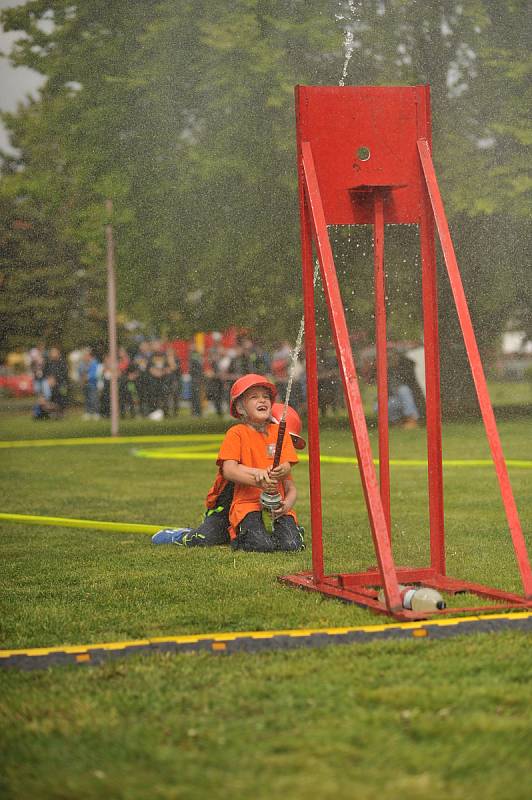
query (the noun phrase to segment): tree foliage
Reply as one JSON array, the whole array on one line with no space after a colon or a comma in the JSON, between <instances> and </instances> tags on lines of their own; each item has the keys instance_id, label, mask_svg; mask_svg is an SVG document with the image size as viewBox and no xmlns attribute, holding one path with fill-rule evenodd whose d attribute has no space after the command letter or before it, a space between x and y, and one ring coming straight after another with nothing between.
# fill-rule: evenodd
<instances>
[{"instance_id":1,"label":"tree foliage","mask_svg":"<svg viewBox=\"0 0 532 800\"><path fill-rule=\"evenodd\" d=\"M525 120L528 68L523 44L526 3L442 0L425 4L409 0L392 0L361 3L312 0L244 0L213 5L209 0L162 0L154 4L136 0L90 0L74 5L68 0L35 0L2 13L5 28L24 32L11 59L41 72L48 78L37 100L4 117L19 155L5 158L1 197L5 209L2 260L5 308L17 307L22 292L28 307L43 309L16 325L12 313L4 329L10 345L46 333L47 319L54 319L66 345L77 343L104 319L104 200L113 198L121 310L154 329L179 335L235 324L251 327L266 341L295 336L301 308L293 101L293 84L337 84L342 71L345 31L352 33L353 49L347 72L348 84L392 84L431 83L437 166L473 311L488 343L511 315L524 314L523 285L527 285L523 220L526 208L525 147L529 143ZM415 258L408 255L409 269L402 267L401 249L391 238L390 273L397 272L398 297L414 283ZM346 282L358 295L347 303L352 324L369 327L370 307L347 268ZM392 333L413 335L420 319L401 301L391 319ZM10 221L19 217L32 225L31 234L11 230ZM361 249L345 255L346 264L363 265Z\"/></svg>"}]
</instances>

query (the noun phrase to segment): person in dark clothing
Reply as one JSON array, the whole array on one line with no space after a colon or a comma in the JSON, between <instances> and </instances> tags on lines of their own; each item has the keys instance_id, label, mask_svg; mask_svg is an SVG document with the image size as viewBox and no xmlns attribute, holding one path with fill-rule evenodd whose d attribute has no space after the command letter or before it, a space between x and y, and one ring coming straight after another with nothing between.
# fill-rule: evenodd
<instances>
[{"instance_id":1,"label":"person in dark clothing","mask_svg":"<svg viewBox=\"0 0 532 800\"><path fill-rule=\"evenodd\" d=\"M405 355L394 348L388 348L388 380L389 414L390 422L400 422L404 428L417 428L418 421L425 412L425 400L415 374L415 364Z\"/></svg>"},{"instance_id":2,"label":"person in dark clothing","mask_svg":"<svg viewBox=\"0 0 532 800\"><path fill-rule=\"evenodd\" d=\"M111 360L109 355L106 355L103 360L100 379L101 387L99 401L99 410L100 416L108 418L111 414Z\"/></svg>"},{"instance_id":3,"label":"person in dark clothing","mask_svg":"<svg viewBox=\"0 0 532 800\"><path fill-rule=\"evenodd\" d=\"M419 419L425 414L425 400L415 374L415 364L395 346L389 345L387 349L388 383L388 415L390 424L400 424L404 429L417 428ZM361 366L361 373L369 383L375 383L377 372L376 356L374 353L366 357Z\"/></svg>"},{"instance_id":4,"label":"person in dark clothing","mask_svg":"<svg viewBox=\"0 0 532 800\"><path fill-rule=\"evenodd\" d=\"M142 416L147 416L150 412L152 404L150 375L148 370L148 366L152 353L150 342L144 341L140 343L138 351L134 357L133 362L137 373L136 382L136 386L138 394L140 412Z\"/></svg>"},{"instance_id":5,"label":"person in dark clothing","mask_svg":"<svg viewBox=\"0 0 532 800\"><path fill-rule=\"evenodd\" d=\"M253 357L253 371L258 374L265 375L269 374L271 370L271 360L268 354L261 344L255 342L254 346Z\"/></svg>"},{"instance_id":6,"label":"person in dark clothing","mask_svg":"<svg viewBox=\"0 0 532 800\"><path fill-rule=\"evenodd\" d=\"M166 387L169 370L168 362L166 354L158 342L154 351L148 362L148 369L150 385L150 413L159 410L166 411L167 401Z\"/></svg>"},{"instance_id":7,"label":"person in dark clothing","mask_svg":"<svg viewBox=\"0 0 532 800\"><path fill-rule=\"evenodd\" d=\"M47 382L50 389L50 401L57 409L57 415L62 416L68 404L68 395L69 383L68 366L66 361L58 347L51 347L47 358L44 365L44 378Z\"/></svg>"},{"instance_id":8,"label":"person in dark clothing","mask_svg":"<svg viewBox=\"0 0 532 800\"><path fill-rule=\"evenodd\" d=\"M203 360L201 355L195 347L192 347L189 356L189 367L191 394L191 411L193 416L202 416L201 394L203 385Z\"/></svg>"},{"instance_id":9,"label":"person in dark clothing","mask_svg":"<svg viewBox=\"0 0 532 800\"><path fill-rule=\"evenodd\" d=\"M85 410L84 419L99 418L99 390L98 386L101 372L101 364L94 354L92 348L87 348L84 352L81 360L79 364L79 377L83 390L85 402Z\"/></svg>"},{"instance_id":10,"label":"person in dark clothing","mask_svg":"<svg viewBox=\"0 0 532 800\"><path fill-rule=\"evenodd\" d=\"M235 354L230 363L228 374L231 378L233 380L244 374L248 374L251 370L251 359L248 353L246 353L241 346L238 346Z\"/></svg>"},{"instance_id":11,"label":"person in dark clothing","mask_svg":"<svg viewBox=\"0 0 532 800\"><path fill-rule=\"evenodd\" d=\"M340 404L340 379L337 360L335 351L333 347L323 347L318 354L318 403L321 416L325 417L329 408L334 412Z\"/></svg>"},{"instance_id":12,"label":"person in dark clothing","mask_svg":"<svg viewBox=\"0 0 532 800\"><path fill-rule=\"evenodd\" d=\"M139 374L137 366L134 362L130 362L123 373L120 374L119 389L120 415L123 417L129 416L135 418L140 411L140 407L139 394L137 384Z\"/></svg>"},{"instance_id":13,"label":"person in dark clothing","mask_svg":"<svg viewBox=\"0 0 532 800\"><path fill-rule=\"evenodd\" d=\"M174 417L179 413L181 395L182 377L181 362L170 345L166 349L166 355L167 363L165 372L163 389L164 401L163 410L168 416L171 412Z\"/></svg>"},{"instance_id":14,"label":"person in dark clothing","mask_svg":"<svg viewBox=\"0 0 532 800\"><path fill-rule=\"evenodd\" d=\"M216 412L218 416L222 416L223 412L224 388L224 374L222 368L223 359L225 355L225 350L218 340L209 350L207 356L208 362L208 366L206 374L207 381L206 392L207 399L213 403Z\"/></svg>"}]
</instances>

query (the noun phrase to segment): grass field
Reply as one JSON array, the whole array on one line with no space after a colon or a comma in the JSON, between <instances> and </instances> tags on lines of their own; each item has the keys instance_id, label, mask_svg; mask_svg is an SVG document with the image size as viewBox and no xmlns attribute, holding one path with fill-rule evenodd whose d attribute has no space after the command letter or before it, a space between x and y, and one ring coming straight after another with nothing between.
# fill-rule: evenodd
<instances>
[{"instance_id":1,"label":"grass field","mask_svg":"<svg viewBox=\"0 0 532 800\"><path fill-rule=\"evenodd\" d=\"M529 638L518 632L462 637L446 641L377 642L362 646L261 654L150 656L114 661L98 667L67 667L29 673L0 672L2 759L0 796L19 800L29 798L252 798L353 797L370 800L398 795L435 800L529 798L532 658ZM104 642L188 633L361 625L382 621L361 609L281 586L276 577L310 567L310 553L254 555L218 548L201 551L152 546L147 535L4 523L1 527L3 559L1 648ZM211 461L139 458L137 450L185 447L177 442L104 444L7 448L2 450L2 512L155 524L195 524L201 517L203 499L214 473ZM517 591L520 585L493 468L481 466L445 468L448 573ZM324 464L322 469L327 570L357 571L375 563L357 472L350 464ZM393 533L397 563L425 564L428 558L427 534L426 467L392 467ZM0 415L0 440L104 436L108 422L83 423L77 418L38 424L18 415ZM481 424L445 426L444 459L490 458ZM216 419L200 425L185 418L158 425L132 421L121 426L124 434L222 432ZM507 459L532 460L528 420L502 422L499 429ZM532 530L531 469L515 466L509 471L524 530ZM424 457L424 431L391 431L391 456L399 460ZM322 454L353 455L350 433L336 420L322 432ZM297 467L300 521L309 527L307 466ZM216 444L198 441L192 445L216 452Z\"/></svg>"}]
</instances>

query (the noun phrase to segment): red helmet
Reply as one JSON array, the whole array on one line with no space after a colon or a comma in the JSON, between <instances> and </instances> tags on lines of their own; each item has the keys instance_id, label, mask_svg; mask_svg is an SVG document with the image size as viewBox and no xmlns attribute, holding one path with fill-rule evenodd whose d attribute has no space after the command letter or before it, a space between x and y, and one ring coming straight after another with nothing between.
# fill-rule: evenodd
<instances>
[{"instance_id":1,"label":"red helmet","mask_svg":"<svg viewBox=\"0 0 532 800\"><path fill-rule=\"evenodd\" d=\"M306 442L300 435L302 424L300 417L296 410L288 405L286 415L286 429L293 439L293 444L296 449L304 449L306 445ZM280 422L284 408L284 403L274 403L272 406L272 419L276 422Z\"/></svg>"},{"instance_id":2,"label":"red helmet","mask_svg":"<svg viewBox=\"0 0 532 800\"><path fill-rule=\"evenodd\" d=\"M257 374L250 373L238 378L233 384L230 391L230 415L238 419L239 416L236 410L236 402L238 398L242 396L244 392L254 386L262 386L269 390L272 402L277 397L277 390L274 384L264 376Z\"/></svg>"}]
</instances>

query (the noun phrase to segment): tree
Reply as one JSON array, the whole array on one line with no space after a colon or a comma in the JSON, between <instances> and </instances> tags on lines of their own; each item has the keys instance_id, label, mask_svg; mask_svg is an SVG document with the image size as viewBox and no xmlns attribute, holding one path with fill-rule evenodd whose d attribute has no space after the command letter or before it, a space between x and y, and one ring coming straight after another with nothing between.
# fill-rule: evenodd
<instances>
[{"instance_id":1,"label":"tree","mask_svg":"<svg viewBox=\"0 0 532 800\"><path fill-rule=\"evenodd\" d=\"M353 49L346 82L374 84L431 83L437 167L474 319L480 322L481 345L488 348L510 314L523 306L518 299L526 272L525 241L520 222L524 203L524 105L527 73L520 24L525 2L439 0L422 6L413 0L383 0L362 4L315 1L244 0L218 5L214 16L209 0L162 0L154 5L135 0L90 0L75 7L66 0L34 0L2 14L6 28L24 31L28 38L17 46L13 60L40 70L48 79L39 101L7 118L21 154L15 169L5 177L1 191L10 199L27 198L44 218L53 221L55 234L48 242L50 264L65 246L102 312L104 198L114 199L120 308L156 329L187 336L195 329L250 323L265 341L294 337L301 312L298 222L294 141L293 90L294 83L337 84L345 57L341 45L345 29L351 33ZM407 249L391 235L387 252L396 287L391 326L398 336L419 332L418 284L414 237ZM337 235L338 255L345 259L345 288L350 292L362 273L369 293L371 273L347 231ZM351 324L370 327L370 301L346 294ZM510 272L504 244L510 230L517 239ZM442 280L442 329L453 319ZM511 94L502 90L511 81ZM457 339L453 322L450 338Z\"/></svg>"}]
</instances>

